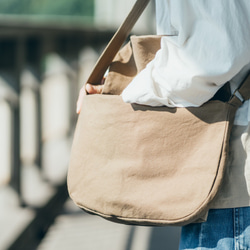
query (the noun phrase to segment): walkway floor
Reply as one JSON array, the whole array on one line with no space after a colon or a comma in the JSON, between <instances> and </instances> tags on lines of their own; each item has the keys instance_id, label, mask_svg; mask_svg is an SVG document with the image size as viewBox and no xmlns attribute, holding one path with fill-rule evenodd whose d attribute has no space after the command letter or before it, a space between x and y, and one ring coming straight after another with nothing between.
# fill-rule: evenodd
<instances>
[{"instance_id":1,"label":"walkway floor","mask_svg":"<svg viewBox=\"0 0 250 250\"><path fill-rule=\"evenodd\" d=\"M180 228L176 227L142 227L122 225L110 222L96 216L90 215L77 208L71 200L67 200L62 213L56 218L54 225L52 225L39 247L38 250L177 250L179 240Z\"/></svg>"}]
</instances>

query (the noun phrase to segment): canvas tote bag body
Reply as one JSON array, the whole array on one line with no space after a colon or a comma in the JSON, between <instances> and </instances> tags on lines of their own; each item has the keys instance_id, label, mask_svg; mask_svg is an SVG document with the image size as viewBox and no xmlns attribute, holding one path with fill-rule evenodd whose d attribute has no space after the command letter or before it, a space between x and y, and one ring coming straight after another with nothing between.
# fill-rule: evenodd
<instances>
[{"instance_id":1,"label":"canvas tote bag body","mask_svg":"<svg viewBox=\"0 0 250 250\"><path fill-rule=\"evenodd\" d=\"M129 24L122 25L110 43L97 63L88 81L92 83L99 83L108 66L109 70L102 95L88 95L84 98L81 112L79 116L74 137L68 174L68 187L69 193L75 204L84 210L115 222L127 224L159 226L168 225L184 225L196 221L204 221L210 203L215 196L222 182L227 159L230 134L236 110L245 100L250 98L250 78L246 79L239 90L228 101L212 100L197 108L184 108L152 107L141 105L124 103L119 95L137 73L138 74L155 55L160 46L160 37L154 36L131 37L130 42L117 53L133 25L149 0L138 0L131 12L134 20Z\"/></svg>"}]
</instances>

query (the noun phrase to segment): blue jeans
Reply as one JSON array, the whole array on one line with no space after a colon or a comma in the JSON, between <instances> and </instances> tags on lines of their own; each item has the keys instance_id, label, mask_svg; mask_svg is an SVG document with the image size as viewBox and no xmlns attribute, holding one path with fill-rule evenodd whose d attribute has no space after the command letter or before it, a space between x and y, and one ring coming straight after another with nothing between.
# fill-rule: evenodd
<instances>
[{"instance_id":1,"label":"blue jeans","mask_svg":"<svg viewBox=\"0 0 250 250\"><path fill-rule=\"evenodd\" d=\"M250 207L243 207L245 208L215 209L211 209L209 212L207 221L203 223L194 223L183 227L182 229L180 245L180 250L196 249L197 250L215 249L222 250L250 250Z\"/></svg>"}]
</instances>

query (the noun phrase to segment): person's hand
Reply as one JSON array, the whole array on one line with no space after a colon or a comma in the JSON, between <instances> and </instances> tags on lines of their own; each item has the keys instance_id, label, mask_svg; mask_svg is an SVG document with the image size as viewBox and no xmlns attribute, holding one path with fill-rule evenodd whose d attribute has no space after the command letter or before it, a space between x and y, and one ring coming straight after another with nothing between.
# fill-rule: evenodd
<instances>
[{"instance_id":1,"label":"person's hand","mask_svg":"<svg viewBox=\"0 0 250 250\"><path fill-rule=\"evenodd\" d=\"M82 103L84 96L86 96L87 92L89 94L101 94L101 93L103 89L103 85L93 85L88 83L82 87L79 93L79 96L77 102L77 111L76 109L77 114L79 114L81 110Z\"/></svg>"}]
</instances>

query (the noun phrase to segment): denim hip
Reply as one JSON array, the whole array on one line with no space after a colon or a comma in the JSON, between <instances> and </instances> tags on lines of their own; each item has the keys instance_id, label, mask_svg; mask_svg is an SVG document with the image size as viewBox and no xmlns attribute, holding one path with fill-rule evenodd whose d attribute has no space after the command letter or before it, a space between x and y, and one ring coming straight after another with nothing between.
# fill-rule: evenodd
<instances>
[{"instance_id":1,"label":"denim hip","mask_svg":"<svg viewBox=\"0 0 250 250\"><path fill-rule=\"evenodd\" d=\"M207 221L203 223L194 223L183 227L182 229L180 245L180 250L189 250L193 249L200 250L210 249L227 250L245 250L250 249L250 207L243 207L241 208L216 209L212 209L209 211Z\"/></svg>"}]
</instances>

